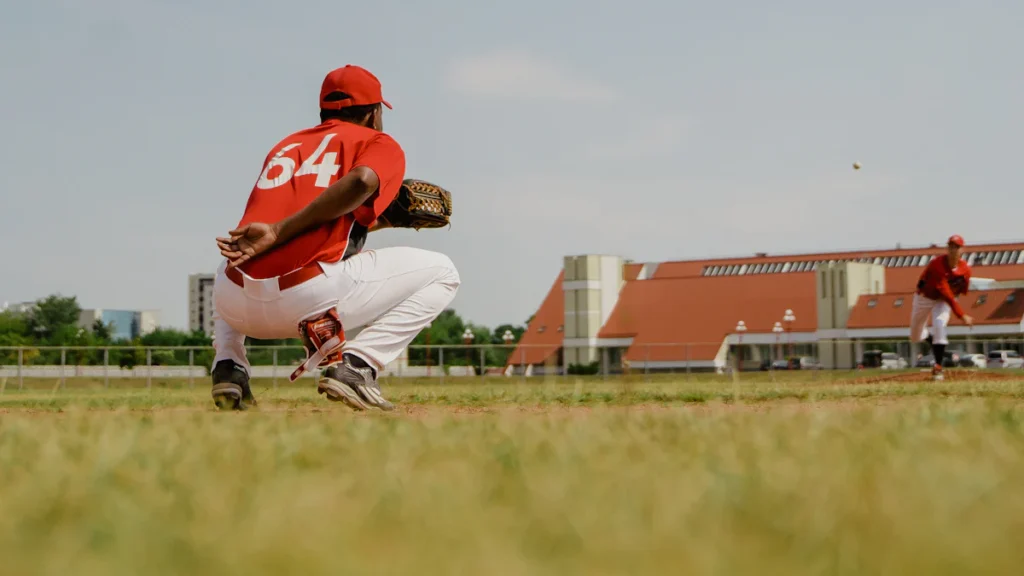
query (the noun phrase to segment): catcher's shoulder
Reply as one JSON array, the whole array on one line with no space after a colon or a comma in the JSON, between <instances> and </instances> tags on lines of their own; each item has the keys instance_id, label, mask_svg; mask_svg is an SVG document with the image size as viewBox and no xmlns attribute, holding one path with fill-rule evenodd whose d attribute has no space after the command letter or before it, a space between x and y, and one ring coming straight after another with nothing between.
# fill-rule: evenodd
<instances>
[{"instance_id":1,"label":"catcher's shoulder","mask_svg":"<svg viewBox=\"0 0 1024 576\"><path fill-rule=\"evenodd\" d=\"M382 144L392 145L402 150L402 148L398 141L394 137L389 134L385 132L379 131L374 131L376 132L372 138L372 140Z\"/></svg>"}]
</instances>

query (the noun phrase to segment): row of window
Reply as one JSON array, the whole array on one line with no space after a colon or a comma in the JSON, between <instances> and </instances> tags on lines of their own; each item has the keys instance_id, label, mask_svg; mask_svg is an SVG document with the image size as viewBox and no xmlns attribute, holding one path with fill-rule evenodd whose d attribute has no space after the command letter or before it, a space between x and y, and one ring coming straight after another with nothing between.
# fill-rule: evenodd
<instances>
[{"instance_id":1,"label":"row of window","mask_svg":"<svg viewBox=\"0 0 1024 576\"><path fill-rule=\"evenodd\" d=\"M988 295L983 293L978 295L975 300L974 304L979 306L986 303ZM893 303L893 308L898 308L902 306L904 302L904 298L900 297L895 299ZM1005 303L1011 303L1015 301L1016 297L1016 293L1012 293L1006 296ZM868 307L873 308L877 306L878 301L875 297L868 301Z\"/></svg>"},{"instance_id":2,"label":"row of window","mask_svg":"<svg viewBox=\"0 0 1024 576\"><path fill-rule=\"evenodd\" d=\"M800 272L809 272L816 271L820 265L844 262L871 263L887 267L924 267L934 256L932 255L905 255L907 256L869 257L806 261L780 262L770 263L705 266L701 271L701 276L722 276ZM1024 250L1007 250L1005 251L977 252L965 254L963 258L970 266L1024 264Z\"/></svg>"}]
</instances>

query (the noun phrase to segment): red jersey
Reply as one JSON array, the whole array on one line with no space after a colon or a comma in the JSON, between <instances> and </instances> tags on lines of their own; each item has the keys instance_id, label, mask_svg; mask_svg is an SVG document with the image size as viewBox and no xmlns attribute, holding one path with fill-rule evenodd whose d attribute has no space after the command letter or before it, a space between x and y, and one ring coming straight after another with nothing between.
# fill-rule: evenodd
<instances>
[{"instance_id":1,"label":"red jersey","mask_svg":"<svg viewBox=\"0 0 1024 576\"><path fill-rule=\"evenodd\" d=\"M971 275L971 270L968 264L961 259L955 268L950 268L946 254L936 257L930 261L921 276L918 285L918 293L933 300L945 300L960 319L965 314L955 297L967 293Z\"/></svg>"},{"instance_id":2,"label":"red jersey","mask_svg":"<svg viewBox=\"0 0 1024 576\"><path fill-rule=\"evenodd\" d=\"M354 228L363 234L398 194L405 171L405 155L398 143L388 135L369 128L338 120L329 120L316 126L292 134L274 146L265 159L262 172L251 193L239 226L255 222L274 223L299 211L322 193L324 189L357 166L366 166L375 172L380 182L378 190L354 212L297 236L285 244L268 251L240 265L240 269L253 278L277 277L316 261L336 262L344 256Z\"/></svg>"}]
</instances>

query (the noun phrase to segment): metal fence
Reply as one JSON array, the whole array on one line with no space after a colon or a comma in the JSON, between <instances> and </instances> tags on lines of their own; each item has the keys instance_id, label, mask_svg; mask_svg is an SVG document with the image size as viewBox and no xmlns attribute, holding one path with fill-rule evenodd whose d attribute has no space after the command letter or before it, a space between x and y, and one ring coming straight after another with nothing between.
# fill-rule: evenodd
<instances>
[{"instance_id":1,"label":"metal fence","mask_svg":"<svg viewBox=\"0 0 1024 576\"><path fill-rule=\"evenodd\" d=\"M819 340L811 342L738 342L731 337L725 342L691 343L640 343L629 346L597 348L586 363L569 364L563 349L549 345L413 345L380 373L383 378L425 378L514 377L520 378L583 375L717 373L788 370L912 369L930 367L927 345L901 340ZM63 388L68 379L94 379L109 387L112 381L128 379L143 380L148 388L156 381L185 381L191 386L208 378L215 354L211 346L126 346L82 347L24 346L0 348L0 379L7 388L9 380L21 389L26 379L54 380ZM1024 339L997 339L951 340L944 365L980 369L1024 366ZM288 382L289 376L306 354L300 346L251 346L246 348L253 378L271 379L273 386ZM316 371L302 378L317 377Z\"/></svg>"}]
</instances>

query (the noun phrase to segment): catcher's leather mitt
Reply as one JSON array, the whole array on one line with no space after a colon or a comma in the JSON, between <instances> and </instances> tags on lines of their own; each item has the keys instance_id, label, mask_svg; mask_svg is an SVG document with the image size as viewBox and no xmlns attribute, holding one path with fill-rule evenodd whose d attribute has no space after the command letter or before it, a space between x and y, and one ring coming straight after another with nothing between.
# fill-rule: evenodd
<instances>
[{"instance_id":1,"label":"catcher's leather mitt","mask_svg":"<svg viewBox=\"0 0 1024 576\"><path fill-rule=\"evenodd\" d=\"M395 199L383 212L380 217L393 227L402 228L412 228L418 230L422 228L441 228L449 225L452 212L452 202L450 192L435 184L421 180L405 178Z\"/></svg>"}]
</instances>

